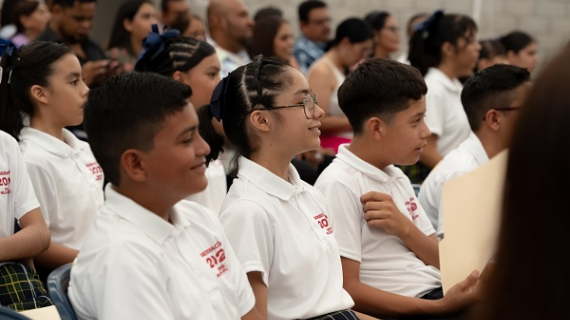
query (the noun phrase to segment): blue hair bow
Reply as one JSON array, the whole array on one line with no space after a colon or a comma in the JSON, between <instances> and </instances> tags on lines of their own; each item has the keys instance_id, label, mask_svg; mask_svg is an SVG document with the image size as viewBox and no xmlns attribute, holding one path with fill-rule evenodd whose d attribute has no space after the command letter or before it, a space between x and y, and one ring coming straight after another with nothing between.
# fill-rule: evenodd
<instances>
[{"instance_id":1,"label":"blue hair bow","mask_svg":"<svg viewBox=\"0 0 570 320\"><path fill-rule=\"evenodd\" d=\"M437 20L444 15L444 11L440 9L433 13L424 21L414 26L415 31L421 33L427 31L430 26Z\"/></svg>"},{"instance_id":2,"label":"blue hair bow","mask_svg":"<svg viewBox=\"0 0 570 320\"><path fill-rule=\"evenodd\" d=\"M144 57L148 57L148 60L151 61L155 59L162 53L166 50L165 43L166 40L178 37L180 35L180 31L175 29L165 30L161 35L159 32L158 25L154 24L152 26L152 31L148 35L143 41L143 50L137 59L140 60Z\"/></svg>"},{"instance_id":3,"label":"blue hair bow","mask_svg":"<svg viewBox=\"0 0 570 320\"><path fill-rule=\"evenodd\" d=\"M220 81L213 91L212 97L210 101L210 112L214 118L216 118L219 122L223 119L225 111L226 105L226 94L228 89L230 78L230 73Z\"/></svg>"},{"instance_id":4,"label":"blue hair bow","mask_svg":"<svg viewBox=\"0 0 570 320\"><path fill-rule=\"evenodd\" d=\"M0 39L0 56L3 56L5 53L8 57L13 58L15 53L17 49L14 44L10 41L8 40ZM12 72L12 68L8 68L9 70L7 82L9 84L11 81ZM0 67L0 84L2 83L2 79L3 77L4 71L2 67Z\"/></svg>"}]
</instances>

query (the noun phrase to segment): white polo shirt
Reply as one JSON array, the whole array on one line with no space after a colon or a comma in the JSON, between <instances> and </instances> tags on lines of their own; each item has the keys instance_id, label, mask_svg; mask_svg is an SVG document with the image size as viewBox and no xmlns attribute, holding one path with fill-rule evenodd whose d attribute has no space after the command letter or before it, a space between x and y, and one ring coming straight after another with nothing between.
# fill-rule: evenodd
<instances>
[{"instance_id":1,"label":"white polo shirt","mask_svg":"<svg viewBox=\"0 0 570 320\"><path fill-rule=\"evenodd\" d=\"M27 213L32 210L39 207L38 203L16 140L6 133L0 130L0 229L0 238L13 235L15 218L19 220Z\"/></svg>"},{"instance_id":2,"label":"white polo shirt","mask_svg":"<svg viewBox=\"0 0 570 320\"><path fill-rule=\"evenodd\" d=\"M94 157L88 144L76 138L72 133L65 129L63 131L64 142L48 134L29 127L22 129L20 140L20 148L45 220L51 231L51 241L78 250L81 246L86 233L92 225L97 211L102 206L104 201L102 188L104 179L102 169Z\"/></svg>"},{"instance_id":3,"label":"white polo shirt","mask_svg":"<svg viewBox=\"0 0 570 320\"><path fill-rule=\"evenodd\" d=\"M229 240L246 272L261 272L263 281L268 289L268 319L304 319L351 308L354 303L350 296L343 288L343 278L340 257L324 197L313 187L302 181L294 167L290 164L289 171L290 183L275 175L263 167L243 157L239 157L239 176L234 181L224 202L220 217Z\"/></svg>"},{"instance_id":4,"label":"white polo shirt","mask_svg":"<svg viewBox=\"0 0 570 320\"><path fill-rule=\"evenodd\" d=\"M207 188L203 191L187 197L187 200L195 202L209 209L210 209L217 217L227 192L227 183L225 170L221 160L217 159L210 162L205 172L208 182Z\"/></svg>"},{"instance_id":5,"label":"white polo shirt","mask_svg":"<svg viewBox=\"0 0 570 320\"><path fill-rule=\"evenodd\" d=\"M202 319L239 319L254 307L255 299L247 277L228 242L219 221L208 210L197 204L184 200L175 205L170 212L171 224L144 208L132 200L120 194L109 185L105 189L106 203L97 216L94 226L89 232L72 269L68 296L79 319L155 320Z\"/></svg>"},{"instance_id":6,"label":"white polo shirt","mask_svg":"<svg viewBox=\"0 0 570 320\"><path fill-rule=\"evenodd\" d=\"M347 149L348 144L340 145L336 159L322 172L315 185L327 199L331 212L330 216L335 223L335 235L339 245L341 256L361 263L360 268L360 281L368 285L389 292L410 297L420 297L430 291L441 286L440 273L437 268L427 265L408 249L403 241L396 236L389 234L382 229L369 227L364 218L364 212L360 197L367 192L374 191L389 194L400 211L415 224L427 236L434 234L434 230L419 203L409 180L400 169L392 165L381 170L361 159Z\"/></svg>"},{"instance_id":7,"label":"white polo shirt","mask_svg":"<svg viewBox=\"0 0 570 320\"><path fill-rule=\"evenodd\" d=\"M419 200L433 226L437 230L437 234L440 238L444 233L441 209L441 198L443 186L447 181L460 176L475 169L489 161L489 158L478 137L472 131L468 138L455 149L445 156L443 160L432 170L422 185L419 196Z\"/></svg>"},{"instance_id":8,"label":"white polo shirt","mask_svg":"<svg viewBox=\"0 0 570 320\"><path fill-rule=\"evenodd\" d=\"M425 80L428 90L426 97L426 114L425 121L432 133L438 136L437 145L437 150L443 157L456 147L468 137L471 131L469 125L467 117L461 102L461 94L463 86L457 79L451 79L437 68L430 68L425 76Z\"/></svg>"}]
</instances>

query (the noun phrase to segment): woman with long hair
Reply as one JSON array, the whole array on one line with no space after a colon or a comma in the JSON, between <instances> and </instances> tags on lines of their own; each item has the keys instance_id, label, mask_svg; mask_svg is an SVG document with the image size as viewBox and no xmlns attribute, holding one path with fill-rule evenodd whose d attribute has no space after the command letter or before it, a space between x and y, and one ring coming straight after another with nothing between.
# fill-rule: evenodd
<instances>
[{"instance_id":1,"label":"woman with long hair","mask_svg":"<svg viewBox=\"0 0 570 320\"><path fill-rule=\"evenodd\" d=\"M253 33L253 41L254 45L250 53L252 58L260 54L266 57L276 57L286 61L294 67L298 69L300 68L293 54L294 46L294 38L291 27L288 21L279 16L274 15L270 15L261 18L256 21Z\"/></svg>"}]
</instances>

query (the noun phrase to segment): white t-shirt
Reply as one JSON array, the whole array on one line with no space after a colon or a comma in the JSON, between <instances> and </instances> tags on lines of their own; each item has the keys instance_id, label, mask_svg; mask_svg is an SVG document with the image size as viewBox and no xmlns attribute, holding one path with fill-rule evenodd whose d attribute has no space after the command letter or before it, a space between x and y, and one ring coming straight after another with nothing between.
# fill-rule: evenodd
<instances>
[{"instance_id":1,"label":"white t-shirt","mask_svg":"<svg viewBox=\"0 0 570 320\"><path fill-rule=\"evenodd\" d=\"M324 197L313 187L300 180L299 175L291 164L289 170L290 183L280 178L261 166L240 156L238 177L234 181L224 202L220 217L229 240L246 272L261 272L263 281L268 289L268 319L304 319L351 308L354 304L350 296L343 288L343 277L339 251L333 232L333 226L328 216L328 211Z\"/></svg>"},{"instance_id":2,"label":"white t-shirt","mask_svg":"<svg viewBox=\"0 0 570 320\"><path fill-rule=\"evenodd\" d=\"M103 204L103 186L104 178L102 170L92 153L88 144L78 139L70 132L64 129L63 134L65 142L39 130L28 127L22 130L20 138L20 148L45 220L51 232L51 241L78 250L81 246L86 233L92 225L98 210Z\"/></svg>"},{"instance_id":3,"label":"white t-shirt","mask_svg":"<svg viewBox=\"0 0 570 320\"><path fill-rule=\"evenodd\" d=\"M203 191L187 197L187 200L195 202L209 209L217 216L218 215L227 191L227 185L225 169L221 160L217 159L210 162L208 167L205 172L208 182L207 188Z\"/></svg>"},{"instance_id":4,"label":"white t-shirt","mask_svg":"<svg viewBox=\"0 0 570 320\"><path fill-rule=\"evenodd\" d=\"M247 277L228 242L219 221L208 210L197 204L184 200L175 205L170 212L171 224L144 208L132 200L120 194L109 185L105 189L106 203L97 216L94 226L89 232L72 269L68 296L79 319L119 319L155 320L202 319L239 319L254 308L255 299Z\"/></svg>"},{"instance_id":5,"label":"white t-shirt","mask_svg":"<svg viewBox=\"0 0 570 320\"><path fill-rule=\"evenodd\" d=\"M432 170L422 185L419 196L419 200L433 226L437 231L437 235L441 237L444 233L441 209L441 198L443 186L446 182L473 170L489 161L489 159L483 146L477 136L472 131L468 138L455 149L446 155L442 161Z\"/></svg>"},{"instance_id":6,"label":"white t-shirt","mask_svg":"<svg viewBox=\"0 0 570 320\"><path fill-rule=\"evenodd\" d=\"M14 234L14 228L15 218L19 220L27 213L32 210L39 207L38 203L16 140L6 133L0 130L0 229L0 237L10 236Z\"/></svg>"},{"instance_id":7,"label":"white t-shirt","mask_svg":"<svg viewBox=\"0 0 570 320\"><path fill-rule=\"evenodd\" d=\"M367 192L374 191L389 194L400 211L413 222L418 229L428 236L434 234L434 230L419 203L409 180L399 168L391 165L381 170L359 158L347 149L348 144L340 145L336 159L322 172L315 185L328 201L332 219L335 226L335 235L339 245L341 256L361 263L360 268L360 279L363 283L388 292L410 297L420 297L432 290L441 286L440 273L437 268L427 265L408 249L403 241L396 236L389 234L382 229L369 227L364 218L364 212L360 197Z\"/></svg>"},{"instance_id":8,"label":"white t-shirt","mask_svg":"<svg viewBox=\"0 0 570 320\"><path fill-rule=\"evenodd\" d=\"M443 157L456 147L468 137L471 132L466 114L461 103L461 98L462 84L456 79L451 79L437 68L430 68L425 76L425 80L428 90L426 97L426 114L425 121L432 133L438 136L437 145L437 150Z\"/></svg>"}]
</instances>

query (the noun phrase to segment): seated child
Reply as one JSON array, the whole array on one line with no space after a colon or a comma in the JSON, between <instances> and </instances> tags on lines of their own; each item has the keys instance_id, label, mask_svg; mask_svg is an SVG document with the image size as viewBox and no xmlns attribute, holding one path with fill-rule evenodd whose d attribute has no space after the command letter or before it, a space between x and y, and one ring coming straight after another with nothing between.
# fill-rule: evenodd
<instances>
[{"instance_id":1,"label":"seated child","mask_svg":"<svg viewBox=\"0 0 570 320\"><path fill-rule=\"evenodd\" d=\"M318 179L316 186L325 196L329 203L329 217L334 223L336 237L339 245L344 277L344 287L355 300L355 310L375 316L400 318L418 315L420 319L434 319L461 311L475 301L476 297L472 287L477 283L478 272L474 272L466 280L455 286L442 298L439 264L438 245L433 228L416 198L409 179L393 164L408 165L416 163L431 134L424 121L426 85L420 74L415 68L391 60L376 58L365 62L349 75L339 90L339 103L354 129L355 135L350 145L341 145L337 157Z\"/></svg>"},{"instance_id":2,"label":"seated child","mask_svg":"<svg viewBox=\"0 0 570 320\"><path fill-rule=\"evenodd\" d=\"M252 290L245 274L226 238L221 225L209 210L195 203L181 200L192 194L202 191L207 186L205 157L211 150L199 134L197 114L189 101L192 91L188 86L169 78L154 74L137 72L113 78L91 92L85 110L85 124L93 152L110 182L105 188L106 202L98 214L94 226L88 233L71 273L69 297L79 319L162 319L259 319Z\"/></svg>"},{"instance_id":3,"label":"seated child","mask_svg":"<svg viewBox=\"0 0 570 320\"><path fill-rule=\"evenodd\" d=\"M50 233L43 218L16 141L5 132L0 131L0 222L0 293L0 306L8 307L19 311L52 305L46 292L33 267L31 258L42 252L50 245ZM21 230L15 233L15 220L17 220Z\"/></svg>"},{"instance_id":4,"label":"seated child","mask_svg":"<svg viewBox=\"0 0 570 320\"><path fill-rule=\"evenodd\" d=\"M508 147L522 104L530 87L530 73L525 69L511 65L497 64L486 69L469 78L462 91L461 99L472 131L466 140L448 154L444 158L430 173L422 185L420 194L418 199L436 231L438 237L443 238L444 230L441 208L441 200L443 185L448 181L469 172L486 163L493 157Z\"/></svg>"}]
</instances>

